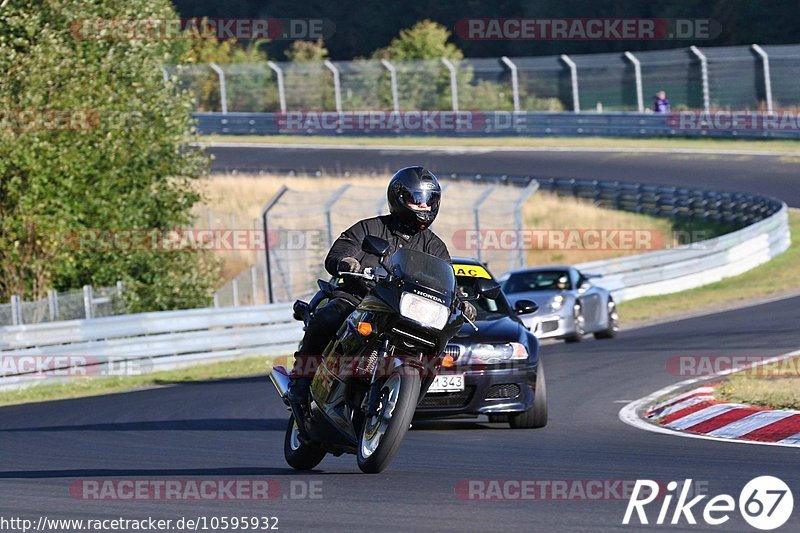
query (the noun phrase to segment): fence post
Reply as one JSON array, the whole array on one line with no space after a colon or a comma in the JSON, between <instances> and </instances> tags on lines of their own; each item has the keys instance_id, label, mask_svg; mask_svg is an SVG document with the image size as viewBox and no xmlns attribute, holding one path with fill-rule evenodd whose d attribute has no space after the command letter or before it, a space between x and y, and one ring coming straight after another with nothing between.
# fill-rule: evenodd
<instances>
[{"instance_id":1,"label":"fence post","mask_svg":"<svg viewBox=\"0 0 800 533\"><path fill-rule=\"evenodd\" d=\"M326 224L328 240L328 246L330 247L334 242L332 230L332 224L331 211L333 206L346 191L350 186L350 184L346 184L336 190L325 204L323 209L324 209L326 220Z\"/></svg>"},{"instance_id":2,"label":"fence post","mask_svg":"<svg viewBox=\"0 0 800 533\"><path fill-rule=\"evenodd\" d=\"M518 73L516 65L506 56L502 56L501 59L504 64L509 68L511 74L512 94L514 110L516 112L520 111L519 93L518 84Z\"/></svg>"},{"instance_id":3,"label":"fence post","mask_svg":"<svg viewBox=\"0 0 800 533\"><path fill-rule=\"evenodd\" d=\"M635 78L637 97L637 107L639 113L644 113L643 86L642 82L641 65L640 61L631 52L627 51L623 53L627 59L630 60L634 67Z\"/></svg>"},{"instance_id":4,"label":"fence post","mask_svg":"<svg viewBox=\"0 0 800 533\"><path fill-rule=\"evenodd\" d=\"M56 290L48 290L47 292L49 319L52 322L57 321L59 317L58 298Z\"/></svg>"},{"instance_id":5,"label":"fence post","mask_svg":"<svg viewBox=\"0 0 800 533\"><path fill-rule=\"evenodd\" d=\"M163 81L165 85L168 85L169 79L169 74L167 70L163 65L161 68Z\"/></svg>"},{"instance_id":6,"label":"fence post","mask_svg":"<svg viewBox=\"0 0 800 533\"><path fill-rule=\"evenodd\" d=\"M86 319L93 319L93 289L91 285L83 285L83 295L85 314Z\"/></svg>"},{"instance_id":7,"label":"fence post","mask_svg":"<svg viewBox=\"0 0 800 533\"><path fill-rule=\"evenodd\" d=\"M252 306L257 304L256 300L257 288L257 269L256 265L251 265L250 270L251 289L252 299Z\"/></svg>"},{"instance_id":8,"label":"fence post","mask_svg":"<svg viewBox=\"0 0 800 533\"><path fill-rule=\"evenodd\" d=\"M286 113L286 105L285 92L283 72L281 68L273 61L268 61L267 63L270 68L275 72L277 81L279 98L279 104L281 113Z\"/></svg>"},{"instance_id":9,"label":"fence post","mask_svg":"<svg viewBox=\"0 0 800 533\"><path fill-rule=\"evenodd\" d=\"M393 109L395 112L399 112L399 98L397 80L396 69L388 60L382 59L381 60L382 65L387 69L390 74L391 91L393 103Z\"/></svg>"},{"instance_id":10,"label":"fence post","mask_svg":"<svg viewBox=\"0 0 800 533\"><path fill-rule=\"evenodd\" d=\"M569 67L571 75L571 81L573 104L573 110L576 114L580 112L579 85L578 83L577 66L567 54L561 54L560 57L563 62Z\"/></svg>"},{"instance_id":11,"label":"fence post","mask_svg":"<svg viewBox=\"0 0 800 533\"><path fill-rule=\"evenodd\" d=\"M523 227L522 206L529 197L539 189L539 184L537 180L531 179L527 186L522 192L514 204L514 215L515 229L521 234ZM510 258L509 269L510 270L516 267L521 267L525 266L525 251L522 246L518 246L517 255L517 263L515 266L513 256Z\"/></svg>"},{"instance_id":12,"label":"fence post","mask_svg":"<svg viewBox=\"0 0 800 533\"><path fill-rule=\"evenodd\" d=\"M495 189L497 185L491 185L476 199L473 205L473 215L475 230L478 234L478 240L479 244L477 248L477 260L482 261L481 247L480 242L480 220L479 211L482 204L491 194Z\"/></svg>"},{"instance_id":13,"label":"fence post","mask_svg":"<svg viewBox=\"0 0 800 533\"><path fill-rule=\"evenodd\" d=\"M708 73L708 65L707 58L696 46L692 45L690 49L694 55L698 58L701 64L701 74L704 110L706 113L710 113L710 97Z\"/></svg>"},{"instance_id":14,"label":"fence post","mask_svg":"<svg viewBox=\"0 0 800 533\"><path fill-rule=\"evenodd\" d=\"M231 282L232 292L233 306L238 307L240 303L239 300L239 282L238 277L233 278Z\"/></svg>"},{"instance_id":15,"label":"fence post","mask_svg":"<svg viewBox=\"0 0 800 533\"><path fill-rule=\"evenodd\" d=\"M441 58L442 63L444 64L449 71L450 74L451 90L452 110L456 112L458 111L458 98L457 77L456 68L450 60L446 58Z\"/></svg>"},{"instance_id":16,"label":"fence post","mask_svg":"<svg viewBox=\"0 0 800 533\"><path fill-rule=\"evenodd\" d=\"M769 58L765 50L757 44L753 44L752 49L761 57L763 70L767 111L771 115L773 112L773 106L770 69Z\"/></svg>"},{"instance_id":17,"label":"fence post","mask_svg":"<svg viewBox=\"0 0 800 533\"><path fill-rule=\"evenodd\" d=\"M219 308L219 296L218 292L214 292L213 297L213 307L215 308Z\"/></svg>"},{"instance_id":18,"label":"fence post","mask_svg":"<svg viewBox=\"0 0 800 533\"><path fill-rule=\"evenodd\" d=\"M262 226L264 234L265 258L265 286L268 297L268 303L274 303L274 295L271 280L270 254L268 218L269 212L278 202L288 189L287 185L282 185L278 191L265 206L262 210L261 215Z\"/></svg>"},{"instance_id":19,"label":"fence post","mask_svg":"<svg viewBox=\"0 0 800 533\"><path fill-rule=\"evenodd\" d=\"M21 299L19 295L12 295L10 300L11 308L11 313L12 325L19 325L23 324L21 304Z\"/></svg>"},{"instance_id":20,"label":"fence post","mask_svg":"<svg viewBox=\"0 0 800 533\"><path fill-rule=\"evenodd\" d=\"M222 114L228 114L227 97L227 93L226 89L225 76L223 71L216 63L212 62L209 65L215 72L218 76L220 89L221 106L221 110Z\"/></svg>"},{"instance_id":21,"label":"fence post","mask_svg":"<svg viewBox=\"0 0 800 533\"><path fill-rule=\"evenodd\" d=\"M337 113L342 113L341 96L341 92L339 71L337 67L329 60L325 60L324 65L333 73L334 87L335 105Z\"/></svg>"}]
</instances>

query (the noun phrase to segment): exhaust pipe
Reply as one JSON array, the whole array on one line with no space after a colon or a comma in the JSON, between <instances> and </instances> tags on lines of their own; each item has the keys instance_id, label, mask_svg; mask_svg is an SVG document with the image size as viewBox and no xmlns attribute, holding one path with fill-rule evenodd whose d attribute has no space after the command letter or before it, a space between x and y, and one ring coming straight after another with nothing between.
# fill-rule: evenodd
<instances>
[{"instance_id":1,"label":"exhaust pipe","mask_svg":"<svg viewBox=\"0 0 800 533\"><path fill-rule=\"evenodd\" d=\"M286 398L288 392L290 379L284 367L278 366L271 371L269 375L271 380L277 391L282 398Z\"/></svg>"}]
</instances>

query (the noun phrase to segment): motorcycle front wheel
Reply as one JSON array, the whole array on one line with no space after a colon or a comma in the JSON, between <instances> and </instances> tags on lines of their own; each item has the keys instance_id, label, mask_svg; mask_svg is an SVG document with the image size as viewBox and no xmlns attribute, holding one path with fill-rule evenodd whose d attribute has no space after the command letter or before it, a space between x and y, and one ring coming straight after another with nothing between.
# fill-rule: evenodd
<instances>
[{"instance_id":1,"label":"motorcycle front wheel","mask_svg":"<svg viewBox=\"0 0 800 533\"><path fill-rule=\"evenodd\" d=\"M358 467L365 473L379 473L387 467L397 453L410 426L418 401L421 383L419 373L413 369L401 367L381 384L377 416L367 417L361 432L360 441L357 453Z\"/></svg>"}]
</instances>

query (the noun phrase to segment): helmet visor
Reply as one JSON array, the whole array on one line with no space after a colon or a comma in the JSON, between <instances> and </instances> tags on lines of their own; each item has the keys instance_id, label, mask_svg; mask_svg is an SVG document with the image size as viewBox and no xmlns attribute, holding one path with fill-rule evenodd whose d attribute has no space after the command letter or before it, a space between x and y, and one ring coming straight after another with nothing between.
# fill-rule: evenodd
<instances>
[{"instance_id":1,"label":"helmet visor","mask_svg":"<svg viewBox=\"0 0 800 533\"><path fill-rule=\"evenodd\" d=\"M405 191L403 195L403 201L411 208L417 210L431 210L437 208L441 197L440 191L424 189L426 190Z\"/></svg>"}]
</instances>

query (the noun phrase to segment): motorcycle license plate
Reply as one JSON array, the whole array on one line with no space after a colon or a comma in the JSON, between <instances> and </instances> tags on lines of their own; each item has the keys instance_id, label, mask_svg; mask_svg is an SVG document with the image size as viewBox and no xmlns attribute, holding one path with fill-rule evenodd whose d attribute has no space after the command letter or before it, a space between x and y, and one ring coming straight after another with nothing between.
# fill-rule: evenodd
<instances>
[{"instance_id":1,"label":"motorcycle license plate","mask_svg":"<svg viewBox=\"0 0 800 533\"><path fill-rule=\"evenodd\" d=\"M464 374L451 374L447 375L437 375L434 379L429 388L427 393L455 392L464 391L465 387L464 382Z\"/></svg>"}]
</instances>

